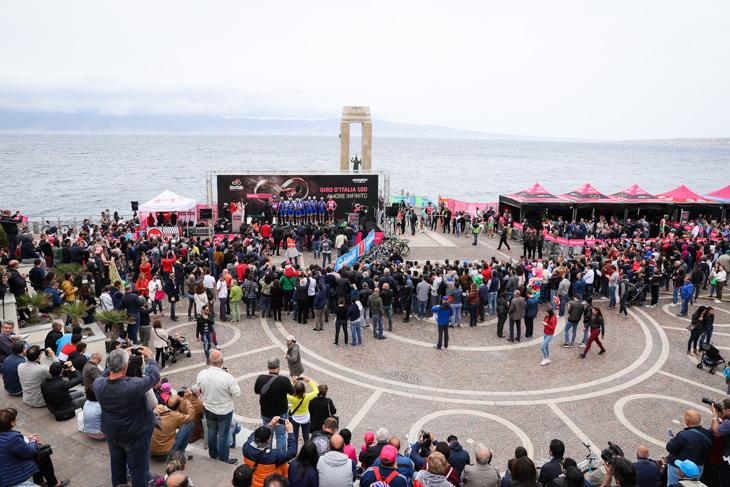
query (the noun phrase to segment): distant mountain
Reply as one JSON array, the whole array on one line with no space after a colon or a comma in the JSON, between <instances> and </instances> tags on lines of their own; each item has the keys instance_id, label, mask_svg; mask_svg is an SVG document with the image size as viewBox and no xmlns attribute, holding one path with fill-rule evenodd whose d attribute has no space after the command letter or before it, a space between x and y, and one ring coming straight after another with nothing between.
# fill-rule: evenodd
<instances>
[{"instance_id":1,"label":"distant mountain","mask_svg":"<svg viewBox=\"0 0 730 487\"><path fill-rule=\"evenodd\" d=\"M665 139L637 140L627 140L623 142L629 143L653 145L684 145L707 146L730 146L730 138L724 138L687 138Z\"/></svg>"},{"instance_id":2,"label":"distant mountain","mask_svg":"<svg viewBox=\"0 0 730 487\"><path fill-rule=\"evenodd\" d=\"M201 115L113 115L82 113L45 113L6 111L0 110L0 133L26 133L41 134L46 133L113 134L215 134L256 135L301 135L334 136L339 134L340 120L336 118L317 120L294 120L214 117ZM373 136L400 137L458 138L517 140L570 140L487 133L436 126L394 122L382 120L373 120Z\"/></svg>"}]
</instances>

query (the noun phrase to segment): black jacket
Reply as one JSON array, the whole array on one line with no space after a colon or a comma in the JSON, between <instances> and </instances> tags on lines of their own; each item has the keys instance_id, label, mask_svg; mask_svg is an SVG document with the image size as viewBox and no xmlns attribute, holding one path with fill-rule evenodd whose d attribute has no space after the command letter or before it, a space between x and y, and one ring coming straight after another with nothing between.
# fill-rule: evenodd
<instances>
[{"instance_id":1,"label":"black jacket","mask_svg":"<svg viewBox=\"0 0 730 487\"><path fill-rule=\"evenodd\" d=\"M470 459L469 455L467 451L463 450L462 446L458 442L454 442L450 445L449 445L451 452L448 462L457 472L460 477L465 467L465 466L470 464Z\"/></svg>"},{"instance_id":2,"label":"black jacket","mask_svg":"<svg viewBox=\"0 0 730 487\"><path fill-rule=\"evenodd\" d=\"M379 458L382 450L388 443L387 442L381 443L379 442L374 445L369 447L365 451L361 451L358 458L365 466L365 468L371 467L376 459Z\"/></svg>"},{"instance_id":3,"label":"black jacket","mask_svg":"<svg viewBox=\"0 0 730 487\"><path fill-rule=\"evenodd\" d=\"M326 397L314 397L309 404L309 410L311 417L311 432L313 433L321 429L326 419L330 417L330 415L335 415L337 412L336 408L331 399Z\"/></svg>"},{"instance_id":4,"label":"black jacket","mask_svg":"<svg viewBox=\"0 0 730 487\"><path fill-rule=\"evenodd\" d=\"M64 334L59 331L51 330L47 335L45 340L44 347L52 349L57 354L57 348L56 344L57 340L61 338Z\"/></svg>"},{"instance_id":5,"label":"black jacket","mask_svg":"<svg viewBox=\"0 0 730 487\"><path fill-rule=\"evenodd\" d=\"M126 309L128 314L140 314L140 309L144 304L144 300L135 293L133 292L126 292L122 297L120 301L120 309Z\"/></svg>"},{"instance_id":6,"label":"black jacket","mask_svg":"<svg viewBox=\"0 0 730 487\"><path fill-rule=\"evenodd\" d=\"M82 382L82 375L80 371L76 370L70 376L68 381L64 381L62 377L48 377L41 385L41 391L48 410L52 413L62 408L73 407L72 401L68 391L75 386Z\"/></svg>"},{"instance_id":7,"label":"black jacket","mask_svg":"<svg viewBox=\"0 0 730 487\"><path fill-rule=\"evenodd\" d=\"M666 448L669 453L668 463L673 465L676 460L682 461L688 459L700 466L704 465L710 454L712 444L714 437L712 431L698 426L698 427L685 428L684 430L678 433L667 443Z\"/></svg>"},{"instance_id":8,"label":"black jacket","mask_svg":"<svg viewBox=\"0 0 730 487\"><path fill-rule=\"evenodd\" d=\"M68 360L72 362L73 367L78 371L82 371L84 367L88 361L84 354L82 354L77 351L73 351L68 355Z\"/></svg>"},{"instance_id":9,"label":"black jacket","mask_svg":"<svg viewBox=\"0 0 730 487\"><path fill-rule=\"evenodd\" d=\"M254 392L259 396L259 400L261 415L266 418L272 418L275 416L280 416L286 413L288 409L288 405L287 394L294 395L294 388L290 380L284 376L275 376L276 378L270 385L265 394L260 393L265 384L271 379L272 375L266 374L258 377L255 383Z\"/></svg>"},{"instance_id":10,"label":"black jacket","mask_svg":"<svg viewBox=\"0 0 730 487\"><path fill-rule=\"evenodd\" d=\"M549 482L559 476L562 472L562 466L563 458L552 458L550 461L542 466L538 480L543 486L548 485Z\"/></svg>"}]
</instances>

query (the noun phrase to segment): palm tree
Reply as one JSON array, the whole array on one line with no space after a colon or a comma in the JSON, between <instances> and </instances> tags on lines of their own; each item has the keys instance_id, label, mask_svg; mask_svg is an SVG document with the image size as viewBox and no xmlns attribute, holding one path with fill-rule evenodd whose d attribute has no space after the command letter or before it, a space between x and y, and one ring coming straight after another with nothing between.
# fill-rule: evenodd
<instances>
[{"instance_id":1,"label":"palm tree","mask_svg":"<svg viewBox=\"0 0 730 487\"><path fill-rule=\"evenodd\" d=\"M73 263L65 263L56 265L53 269L60 282L65 278L65 273L70 272L73 276L73 281L74 286L80 288L82 283L82 279L87 271L86 267L80 264L72 262Z\"/></svg>"},{"instance_id":2,"label":"palm tree","mask_svg":"<svg viewBox=\"0 0 730 487\"><path fill-rule=\"evenodd\" d=\"M50 306L51 302L51 296L44 293L37 293L32 296L26 293L18 297L17 302L18 309L28 309L30 314L29 319L24 323L27 326L40 323L39 314L40 309Z\"/></svg>"},{"instance_id":3,"label":"palm tree","mask_svg":"<svg viewBox=\"0 0 730 487\"><path fill-rule=\"evenodd\" d=\"M57 316L65 315L64 314L69 316L71 321L71 327L77 326L79 323L79 319L87 313L87 311L91 309L91 306L86 305L83 301L75 301L71 302L66 302L61 306L50 313Z\"/></svg>"},{"instance_id":4,"label":"palm tree","mask_svg":"<svg viewBox=\"0 0 730 487\"><path fill-rule=\"evenodd\" d=\"M101 321L109 324L112 328L112 334L111 339L113 343L118 338L120 330L121 332L124 325L135 323L134 318L130 316L123 310L107 310L96 313L96 318Z\"/></svg>"}]
</instances>

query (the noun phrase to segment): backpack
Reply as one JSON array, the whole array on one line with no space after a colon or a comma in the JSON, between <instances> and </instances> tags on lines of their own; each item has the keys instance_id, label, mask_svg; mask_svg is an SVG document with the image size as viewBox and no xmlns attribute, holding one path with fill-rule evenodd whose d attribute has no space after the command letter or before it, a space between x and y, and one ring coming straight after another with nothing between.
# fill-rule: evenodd
<instances>
[{"instance_id":1,"label":"backpack","mask_svg":"<svg viewBox=\"0 0 730 487\"><path fill-rule=\"evenodd\" d=\"M384 487L389 486L391 481L398 475L398 471L394 470L387 478L383 479L377 466L373 466L373 470L376 478L376 482L372 483L371 486L376 487Z\"/></svg>"}]
</instances>

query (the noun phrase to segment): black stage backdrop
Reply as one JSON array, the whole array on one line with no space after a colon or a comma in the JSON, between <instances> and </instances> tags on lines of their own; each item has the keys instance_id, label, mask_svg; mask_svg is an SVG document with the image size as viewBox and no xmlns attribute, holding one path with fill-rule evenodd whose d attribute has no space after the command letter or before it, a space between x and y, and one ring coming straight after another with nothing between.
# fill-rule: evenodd
<instances>
[{"instance_id":1,"label":"black stage backdrop","mask_svg":"<svg viewBox=\"0 0 730 487\"><path fill-rule=\"evenodd\" d=\"M226 215L222 204L234 202L246 204L246 216L262 215L266 206L270 204L272 198L282 196L286 199L315 197L319 203L321 196L326 202L331 195L337 204L335 219L343 219L352 212L356 204L367 206L366 221L375 221L378 197L378 175L346 174L338 175L217 175L218 205L218 215Z\"/></svg>"}]
</instances>

